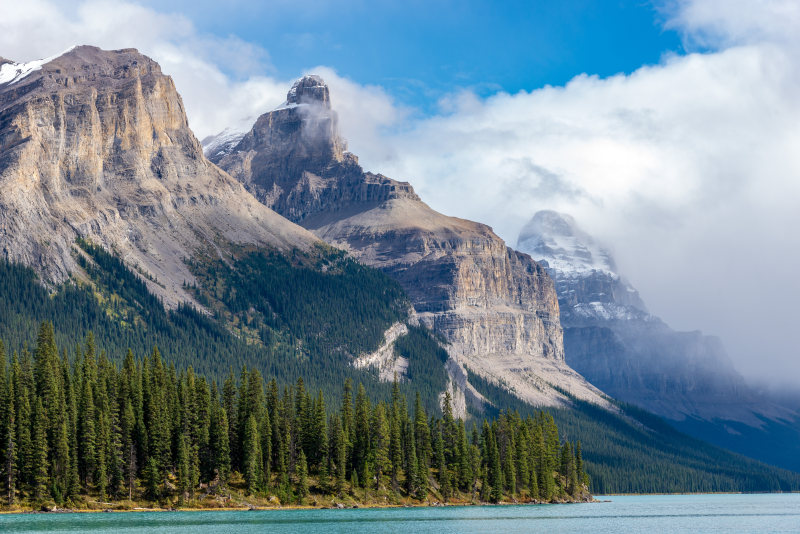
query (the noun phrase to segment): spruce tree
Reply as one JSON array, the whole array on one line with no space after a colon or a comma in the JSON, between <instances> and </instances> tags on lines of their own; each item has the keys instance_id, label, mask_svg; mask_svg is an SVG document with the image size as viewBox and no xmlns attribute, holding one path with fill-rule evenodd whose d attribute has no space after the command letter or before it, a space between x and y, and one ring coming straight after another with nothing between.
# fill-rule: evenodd
<instances>
[{"instance_id":1,"label":"spruce tree","mask_svg":"<svg viewBox=\"0 0 800 534\"><path fill-rule=\"evenodd\" d=\"M299 500L301 504L309 492L308 475L308 467L305 452L300 450L296 464L297 490Z\"/></svg>"},{"instance_id":2,"label":"spruce tree","mask_svg":"<svg viewBox=\"0 0 800 534\"><path fill-rule=\"evenodd\" d=\"M32 487L34 499L40 502L49 498L48 487L49 480L48 463L48 452L46 428L47 428L47 417L40 397L36 397L35 407L33 415L33 432L32 477Z\"/></svg>"},{"instance_id":3,"label":"spruce tree","mask_svg":"<svg viewBox=\"0 0 800 534\"><path fill-rule=\"evenodd\" d=\"M226 484L231 467L230 462L229 432L227 414L225 409L214 403L214 408L211 414L215 415L212 426L212 444L213 468L219 478L220 483Z\"/></svg>"},{"instance_id":4,"label":"spruce tree","mask_svg":"<svg viewBox=\"0 0 800 534\"><path fill-rule=\"evenodd\" d=\"M346 482L346 464L347 440L342 425L341 420L338 416L334 416L332 425L334 438L333 443L333 452L335 479L335 490L337 495L341 497L344 491Z\"/></svg>"},{"instance_id":5,"label":"spruce tree","mask_svg":"<svg viewBox=\"0 0 800 534\"><path fill-rule=\"evenodd\" d=\"M13 386L13 382L9 380L4 407L5 411L4 416L5 426L5 430L3 446L4 451L4 461L3 470L7 504L10 506L14 504L15 500L17 480L17 453L16 426L16 411L14 399L15 397Z\"/></svg>"},{"instance_id":6,"label":"spruce tree","mask_svg":"<svg viewBox=\"0 0 800 534\"><path fill-rule=\"evenodd\" d=\"M260 488L262 475L261 468L263 462L261 452L260 439L258 431L258 425L254 414L251 414L246 421L244 427L245 431L243 436L242 445L242 450L244 457L244 475L248 494L255 494Z\"/></svg>"},{"instance_id":7,"label":"spruce tree","mask_svg":"<svg viewBox=\"0 0 800 534\"><path fill-rule=\"evenodd\" d=\"M390 433L389 424L386 417L385 406L382 402L375 407L372 426L373 428L373 443L376 484L376 490L380 489L380 487L383 475L390 471L391 467L390 458Z\"/></svg>"}]
</instances>

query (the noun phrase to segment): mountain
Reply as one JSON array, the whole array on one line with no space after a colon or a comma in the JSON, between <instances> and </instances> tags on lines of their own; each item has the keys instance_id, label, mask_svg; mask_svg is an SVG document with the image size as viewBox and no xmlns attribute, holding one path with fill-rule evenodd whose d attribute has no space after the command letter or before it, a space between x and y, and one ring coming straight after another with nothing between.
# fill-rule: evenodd
<instances>
[{"instance_id":1,"label":"mountain","mask_svg":"<svg viewBox=\"0 0 800 534\"><path fill-rule=\"evenodd\" d=\"M339 133L337 114L333 111L328 87L319 76L303 76L288 92L285 104L261 116L236 145L219 151L217 144L208 147L207 156L234 177L267 206L329 243L349 252L362 263L380 269L399 282L410 297L417 319L447 341L450 378L461 392L455 402L463 414L467 401L478 408L484 400L467 381L465 368L503 386L530 403L541 406L560 406L572 403L562 389L579 398L610 407L608 399L571 369L564 361L557 300L552 282L540 265L508 247L488 226L438 213L422 202L409 184L363 170Z\"/></svg>"},{"instance_id":2,"label":"mountain","mask_svg":"<svg viewBox=\"0 0 800 534\"><path fill-rule=\"evenodd\" d=\"M82 45L52 59L24 64L5 62L0 73L0 233L3 258L33 266L49 283L61 283L78 270L74 244L76 237L83 237L114 251L148 280L148 287L171 307L192 299L182 286L195 280L183 258L196 256L199 250L225 249L230 244L262 246L287 251L294 249L309 251L319 239L279 216L252 197L239 183L205 159L199 142L189 128L182 101L171 78L163 74L157 63L132 49L108 51Z\"/></svg>"},{"instance_id":3,"label":"mountain","mask_svg":"<svg viewBox=\"0 0 800 534\"><path fill-rule=\"evenodd\" d=\"M691 434L753 457L794 469L800 469L800 438L797 412L753 390L734 368L719 339L697 332L677 332L648 311L634 287L620 275L611 253L578 227L570 216L551 211L538 211L520 232L517 247L544 264L555 283L559 299L567 363L603 391L618 399L635 404L670 420L674 426Z\"/></svg>"}]
</instances>

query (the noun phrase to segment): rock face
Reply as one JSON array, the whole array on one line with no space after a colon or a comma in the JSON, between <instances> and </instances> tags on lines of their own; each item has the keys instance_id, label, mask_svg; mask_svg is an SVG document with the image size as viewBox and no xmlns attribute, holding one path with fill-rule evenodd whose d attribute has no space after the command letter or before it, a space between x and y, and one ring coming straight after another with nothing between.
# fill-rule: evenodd
<instances>
[{"instance_id":1,"label":"rock face","mask_svg":"<svg viewBox=\"0 0 800 534\"><path fill-rule=\"evenodd\" d=\"M82 45L56 58L21 65L6 61L0 72L0 241L4 258L33 266L48 282L62 282L78 269L73 245L77 236L85 237L112 250L150 279L150 288L172 306L189 298L181 289L183 282L194 280L183 261L201 249L213 249L231 243L259 244L286 250L295 247L308 250L317 238L263 206L236 181L205 158L201 146L188 127L183 105L171 78L163 74L155 62L132 49L106 51Z\"/></svg>"},{"instance_id":2,"label":"rock face","mask_svg":"<svg viewBox=\"0 0 800 534\"><path fill-rule=\"evenodd\" d=\"M557 405L569 402L565 396L553 388L554 383L579 397L606 405L607 399L565 364L557 300L551 278L530 257L510 249L488 226L438 213L422 202L409 184L364 171L355 156L345 151L346 144L338 133L336 112L331 109L329 91L318 76L306 76L293 85L283 106L260 117L248 134L227 154L210 154L211 159L240 181L262 202L287 218L302 225L327 242L347 250L365 264L376 267L398 280L409 294L419 320L443 336L449 342L448 353L458 363L487 378L506 387L524 399L538 405Z\"/></svg>"},{"instance_id":3,"label":"rock face","mask_svg":"<svg viewBox=\"0 0 800 534\"><path fill-rule=\"evenodd\" d=\"M676 332L658 318L648 313L637 291L618 273L611 254L596 243L593 238L578 228L571 217L551 211L539 211L521 232L517 246L545 265L555 282L559 297L567 362L592 383L614 397L637 405L676 421L690 419L735 421L760 427L764 418L791 417L790 411L766 400L750 389L732 365L718 339L698 332Z\"/></svg>"}]
</instances>

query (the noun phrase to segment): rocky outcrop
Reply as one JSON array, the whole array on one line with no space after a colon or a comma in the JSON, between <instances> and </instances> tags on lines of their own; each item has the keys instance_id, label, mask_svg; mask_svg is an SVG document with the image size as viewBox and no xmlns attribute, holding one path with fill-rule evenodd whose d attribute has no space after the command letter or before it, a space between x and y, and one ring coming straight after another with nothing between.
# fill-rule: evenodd
<instances>
[{"instance_id":1,"label":"rocky outcrop","mask_svg":"<svg viewBox=\"0 0 800 534\"><path fill-rule=\"evenodd\" d=\"M539 211L521 232L517 246L545 265L558 290L567 362L592 383L614 397L637 405L676 421L691 419L735 421L755 426L762 426L765 419L793 418L792 412L756 394L735 370L719 340L698 332L677 332L648 312L637 291L619 274L611 254L577 226L571 217L551 211Z\"/></svg>"},{"instance_id":2,"label":"rocky outcrop","mask_svg":"<svg viewBox=\"0 0 800 534\"><path fill-rule=\"evenodd\" d=\"M358 368L373 368L377 370L381 381L388 382L398 379L402 379L406 376L409 363L408 359L398 355L394 349L394 345L397 340L408 333L408 327L405 323L397 322L384 332L384 342L377 350L371 353L361 355L353 361L353 365Z\"/></svg>"},{"instance_id":3,"label":"rocky outcrop","mask_svg":"<svg viewBox=\"0 0 800 534\"><path fill-rule=\"evenodd\" d=\"M79 235L112 250L147 277L150 288L172 306L188 298L181 285L194 279L183 261L201 250L214 250L231 243L256 244L287 250L291 248L309 249L317 238L266 208L236 181L205 158L200 144L189 129L183 104L170 77L163 74L157 63L132 49L106 51L82 45L52 59L26 64L4 63L0 80L0 245L4 258L33 266L50 283L65 281L77 269L72 246Z\"/></svg>"},{"instance_id":4,"label":"rocky outcrop","mask_svg":"<svg viewBox=\"0 0 800 534\"><path fill-rule=\"evenodd\" d=\"M331 108L328 90L317 76L306 76L295 84L281 107L260 117L250 132L227 154L211 157L269 207L310 230L325 241L347 250L365 264L382 269L401 283L410 296L419 319L447 340L449 354L455 361L537 405L559 405L570 401L552 385L571 391L576 396L606 405L606 398L565 364L557 299L551 279L529 256L511 250L488 226L440 214L422 202L409 184L363 171L355 156L345 151L346 144L338 134L336 113Z\"/></svg>"}]
</instances>

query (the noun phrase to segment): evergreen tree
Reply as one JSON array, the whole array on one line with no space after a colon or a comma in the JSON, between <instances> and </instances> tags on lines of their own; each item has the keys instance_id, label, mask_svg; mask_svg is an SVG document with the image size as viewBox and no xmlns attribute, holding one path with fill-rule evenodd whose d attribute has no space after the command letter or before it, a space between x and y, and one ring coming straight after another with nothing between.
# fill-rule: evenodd
<instances>
[{"instance_id":1,"label":"evergreen tree","mask_svg":"<svg viewBox=\"0 0 800 534\"><path fill-rule=\"evenodd\" d=\"M226 410L215 403L212 412L214 416L212 426L212 460L213 469L222 484L226 483L230 470L230 456L228 420Z\"/></svg>"},{"instance_id":2,"label":"evergreen tree","mask_svg":"<svg viewBox=\"0 0 800 534\"><path fill-rule=\"evenodd\" d=\"M335 491L338 496L342 496L345 488L346 480L346 463L347 441L342 425L341 420L338 416L333 416L333 421L332 425L333 431L333 452L332 456L334 460L335 486Z\"/></svg>"},{"instance_id":3,"label":"evergreen tree","mask_svg":"<svg viewBox=\"0 0 800 534\"><path fill-rule=\"evenodd\" d=\"M238 381L230 373L221 392L190 367L179 373L174 364L165 365L157 348L140 361L129 350L120 367L101 350L99 356L91 333L78 349L73 363L56 346L52 324L39 327L36 350L14 354L8 366L0 348L0 469L6 502L80 502L84 496L97 500L128 498L186 502L200 486L212 491L229 482L232 469L242 473L249 495L273 491L284 501L307 498L312 475L317 475L317 489L343 495L350 477L352 495L368 499L372 489L382 490L390 479L393 491L425 501L430 493L431 465L442 500L467 495L497 502L512 495L550 500L558 496L580 496L587 481L580 444L561 441L552 415L541 413L523 420L516 412L502 412L498 418L484 421L482 433L474 423L470 438L463 420L453 418L450 394L443 395L442 416L428 419L417 392L412 419L398 383L393 383L391 399L371 404L364 384L359 384L354 404L349 383L344 386L342 410L329 418L322 390L312 399L302 379L280 391L273 377L266 388L259 371L244 368ZM237 441L238 453L230 450L231 435ZM227 414L234 415L232 431Z\"/></svg>"},{"instance_id":4,"label":"evergreen tree","mask_svg":"<svg viewBox=\"0 0 800 534\"><path fill-rule=\"evenodd\" d=\"M47 489L49 480L48 465L48 452L46 431L47 421L47 417L41 399L37 397L33 417L33 428L32 481L33 496L36 501L42 501L50 497Z\"/></svg>"},{"instance_id":5,"label":"evergreen tree","mask_svg":"<svg viewBox=\"0 0 800 534\"><path fill-rule=\"evenodd\" d=\"M242 442L244 457L244 475L247 486L247 490L248 494L255 494L259 489L261 481L261 468L263 460L261 454L260 438L258 432L258 427L255 415L251 414L246 421L244 426L245 430Z\"/></svg>"},{"instance_id":6,"label":"evergreen tree","mask_svg":"<svg viewBox=\"0 0 800 534\"><path fill-rule=\"evenodd\" d=\"M382 478L385 473L389 472L391 468L390 457L390 434L389 425L386 417L385 406L382 402L375 407L372 426L373 428L373 441L372 448L374 452L374 462L376 482L376 490L380 489Z\"/></svg>"},{"instance_id":7,"label":"evergreen tree","mask_svg":"<svg viewBox=\"0 0 800 534\"><path fill-rule=\"evenodd\" d=\"M356 398L355 425L355 435L353 447L353 464L354 470L358 472L360 476L355 479L365 479L364 471L369 452L370 436L370 414L371 410L365 389L362 384L359 383Z\"/></svg>"},{"instance_id":8,"label":"evergreen tree","mask_svg":"<svg viewBox=\"0 0 800 534\"><path fill-rule=\"evenodd\" d=\"M305 453L301 450L298 455L298 459L296 463L297 489L298 496L301 503L308 494L309 490L308 477L308 467Z\"/></svg>"}]
</instances>

